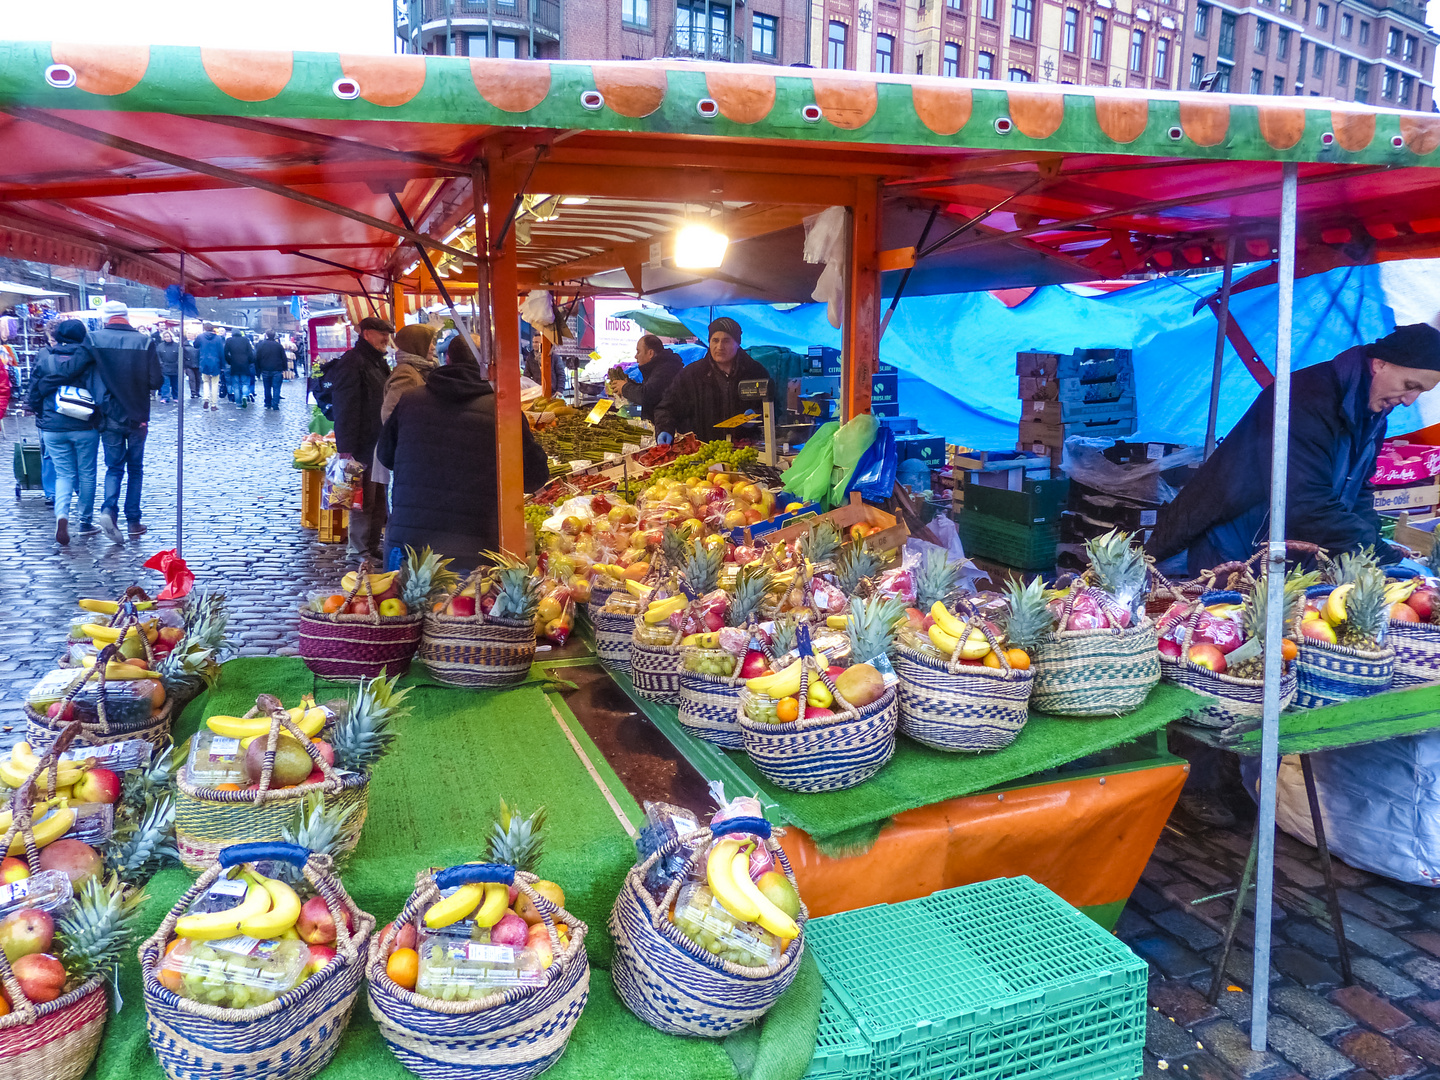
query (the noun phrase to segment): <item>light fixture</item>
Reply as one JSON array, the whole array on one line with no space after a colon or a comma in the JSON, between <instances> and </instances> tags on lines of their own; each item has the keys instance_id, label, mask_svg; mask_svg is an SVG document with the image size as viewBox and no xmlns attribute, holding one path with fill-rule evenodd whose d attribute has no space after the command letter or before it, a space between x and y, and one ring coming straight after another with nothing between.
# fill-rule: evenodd
<instances>
[{"instance_id":1,"label":"light fixture","mask_svg":"<svg viewBox=\"0 0 1440 1080\"><path fill-rule=\"evenodd\" d=\"M583 205L589 202L589 197L579 196L570 196L562 199L562 205L573 206Z\"/></svg>"},{"instance_id":2,"label":"light fixture","mask_svg":"<svg viewBox=\"0 0 1440 1080\"><path fill-rule=\"evenodd\" d=\"M715 269L721 266L729 241L726 235L704 224L692 222L683 226L677 233L675 263L678 268L691 269Z\"/></svg>"}]
</instances>

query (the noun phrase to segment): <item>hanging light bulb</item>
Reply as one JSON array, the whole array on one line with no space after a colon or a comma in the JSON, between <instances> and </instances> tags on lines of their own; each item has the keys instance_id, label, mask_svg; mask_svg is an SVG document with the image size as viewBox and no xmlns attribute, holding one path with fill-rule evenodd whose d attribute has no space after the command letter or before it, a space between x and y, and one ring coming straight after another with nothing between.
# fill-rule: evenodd
<instances>
[{"instance_id":1,"label":"hanging light bulb","mask_svg":"<svg viewBox=\"0 0 1440 1080\"><path fill-rule=\"evenodd\" d=\"M729 241L726 235L704 224L692 222L683 226L677 233L675 263L678 268L691 269L713 269L721 266Z\"/></svg>"}]
</instances>

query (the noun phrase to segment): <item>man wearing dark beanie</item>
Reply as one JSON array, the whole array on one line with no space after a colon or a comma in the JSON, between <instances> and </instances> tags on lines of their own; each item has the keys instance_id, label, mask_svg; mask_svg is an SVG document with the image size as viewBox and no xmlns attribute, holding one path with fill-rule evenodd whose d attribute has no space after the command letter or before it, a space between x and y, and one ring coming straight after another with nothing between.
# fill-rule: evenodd
<instances>
[{"instance_id":1,"label":"man wearing dark beanie","mask_svg":"<svg viewBox=\"0 0 1440 1080\"><path fill-rule=\"evenodd\" d=\"M721 317L711 322L708 329L708 350L705 356L686 367L673 378L654 414L658 442L669 442L674 435L693 432L704 442L722 438L727 433L714 425L757 406L752 402L743 402L739 395L739 382L750 380L770 380L769 372L740 347L742 328L733 318ZM772 380L771 393L773 398L777 390Z\"/></svg>"},{"instance_id":2,"label":"man wearing dark beanie","mask_svg":"<svg viewBox=\"0 0 1440 1080\"><path fill-rule=\"evenodd\" d=\"M1397 563L1406 553L1382 540L1369 484L1390 411L1440 384L1440 330L1423 323L1403 326L1376 342L1348 349L1329 361L1304 368L1292 374L1288 468L1286 537L1317 544L1333 555L1373 546L1381 564ZM1159 561L1187 550L1191 576L1227 561L1248 559L1267 538L1274 386L1263 390L1215 452L1162 513L1147 546Z\"/></svg>"}]
</instances>

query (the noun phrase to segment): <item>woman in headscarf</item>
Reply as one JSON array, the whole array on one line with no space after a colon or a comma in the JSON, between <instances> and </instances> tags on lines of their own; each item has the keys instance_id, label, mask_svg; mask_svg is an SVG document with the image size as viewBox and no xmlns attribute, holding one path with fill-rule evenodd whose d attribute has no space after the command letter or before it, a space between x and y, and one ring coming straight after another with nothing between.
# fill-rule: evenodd
<instances>
[{"instance_id":1,"label":"woman in headscarf","mask_svg":"<svg viewBox=\"0 0 1440 1080\"><path fill-rule=\"evenodd\" d=\"M703 442L723 438L726 432L714 425L757 406L756 402L743 402L739 395L739 383L749 380L771 380L768 371L741 348L742 329L734 319L721 316L708 325L708 353L675 376L655 413L654 427L664 443L675 435L693 431ZM775 399L776 388L772 383L770 394Z\"/></svg>"},{"instance_id":2,"label":"woman in headscarf","mask_svg":"<svg viewBox=\"0 0 1440 1080\"><path fill-rule=\"evenodd\" d=\"M438 365L434 352L437 329L426 324L410 324L397 329L394 338L396 351L395 366L386 383L381 409L381 422L388 420L401 396L407 391L423 385Z\"/></svg>"}]
</instances>

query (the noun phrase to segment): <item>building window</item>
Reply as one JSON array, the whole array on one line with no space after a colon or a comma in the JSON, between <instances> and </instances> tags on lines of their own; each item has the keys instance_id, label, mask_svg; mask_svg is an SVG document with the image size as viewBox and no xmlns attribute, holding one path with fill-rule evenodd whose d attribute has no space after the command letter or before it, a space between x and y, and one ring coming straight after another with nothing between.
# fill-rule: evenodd
<instances>
[{"instance_id":1,"label":"building window","mask_svg":"<svg viewBox=\"0 0 1440 1080\"><path fill-rule=\"evenodd\" d=\"M964 8L964 0L946 0L946 7L952 11L963 12Z\"/></svg>"},{"instance_id":2,"label":"building window","mask_svg":"<svg viewBox=\"0 0 1440 1080\"><path fill-rule=\"evenodd\" d=\"M1034 0L1011 0L1011 37L1028 42L1032 38L1033 26Z\"/></svg>"},{"instance_id":3,"label":"building window","mask_svg":"<svg viewBox=\"0 0 1440 1080\"><path fill-rule=\"evenodd\" d=\"M1199 38L1207 37L1211 5L1204 3L1197 4L1195 15L1194 35Z\"/></svg>"},{"instance_id":4,"label":"building window","mask_svg":"<svg viewBox=\"0 0 1440 1080\"><path fill-rule=\"evenodd\" d=\"M1078 20L1079 14L1077 9L1068 7L1065 11L1063 33L1063 47L1066 52L1073 53L1077 51Z\"/></svg>"},{"instance_id":5,"label":"building window","mask_svg":"<svg viewBox=\"0 0 1440 1080\"><path fill-rule=\"evenodd\" d=\"M1303 82L1306 74L1307 64L1307 50L1309 43L1302 37L1298 50L1298 59L1296 75L1297 82Z\"/></svg>"},{"instance_id":6,"label":"building window","mask_svg":"<svg viewBox=\"0 0 1440 1080\"><path fill-rule=\"evenodd\" d=\"M710 23L708 36L705 25L706 3L702 0L677 0L674 30L677 52L694 57L725 60L740 59L734 56L730 33L730 13L729 8L710 4Z\"/></svg>"},{"instance_id":7,"label":"building window","mask_svg":"<svg viewBox=\"0 0 1440 1080\"><path fill-rule=\"evenodd\" d=\"M893 59L894 39L892 35L884 34L878 34L876 41L876 56L875 71L882 73L893 73Z\"/></svg>"},{"instance_id":8,"label":"building window","mask_svg":"<svg viewBox=\"0 0 1440 1080\"><path fill-rule=\"evenodd\" d=\"M1387 34L1386 51L1386 56L1395 56L1399 54L1402 34L1398 29L1390 29Z\"/></svg>"},{"instance_id":9,"label":"building window","mask_svg":"<svg viewBox=\"0 0 1440 1080\"><path fill-rule=\"evenodd\" d=\"M1234 54L1236 18L1234 14L1222 11L1218 44L1218 56L1227 59L1233 58Z\"/></svg>"},{"instance_id":10,"label":"building window","mask_svg":"<svg viewBox=\"0 0 1440 1080\"><path fill-rule=\"evenodd\" d=\"M1312 71L1313 75L1318 78L1323 78L1327 52L1326 48L1317 44L1314 49L1314 57Z\"/></svg>"},{"instance_id":11,"label":"building window","mask_svg":"<svg viewBox=\"0 0 1440 1080\"><path fill-rule=\"evenodd\" d=\"M960 77L960 46L954 42L945 42L943 50L943 58L942 75L948 77Z\"/></svg>"},{"instance_id":12,"label":"building window","mask_svg":"<svg viewBox=\"0 0 1440 1080\"><path fill-rule=\"evenodd\" d=\"M1198 54L1193 54L1190 69L1190 88L1199 90L1205 73L1205 56Z\"/></svg>"},{"instance_id":13,"label":"building window","mask_svg":"<svg viewBox=\"0 0 1440 1080\"><path fill-rule=\"evenodd\" d=\"M1250 77L1250 93L1258 95L1261 91L1263 76L1263 71L1260 69L1252 69Z\"/></svg>"},{"instance_id":14,"label":"building window","mask_svg":"<svg viewBox=\"0 0 1440 1080\"><path fill-rule=\"evenodd\" d=\"M1269 21L1257 18L1255 27L1254 46L1254 53L1263 55L1267 52L1268 42Z\"/></svg>"},{"instance_id":15,"label":"building window","mask_svg":"<svg viewBox=\"0 0 1440 1080\"><path fill-rule=\"evenodd\" d=\"M1104 61L1105 57L1106 19L1099 17L1093 19L1092 28L1091 56L1092 60Z\"/></svg>"},{"instance_id":16,"label":"building window","mask_svg":"<svg viewBox=\"0 0 1440 1080\"><path fill-rule=\"evenodd\" d=\"M1294 4L1293 0L1280 0L1279 9L1282 14L1292 14L1294 9Z\"/></svg>"},{"instance_id":17,"label":"building window","mask_svg":"<svg viewBox=\"0 0 1440 1080\"><path fill-rule=\"evenodd\" d=\"M751 50L753 57L776 58L778 54L778 20L776 16L756 12L752 14L752 37Z\"/></svg>"},{"instance_id":18,"label":"building window","mask_svg":"<svg viewBox=\"0 0 1440 1080\"><path fill-rule=\"evenodd\" d=\"M982 51L977 54L977 78L987 80L994 79L994 74L993 66L994 60L993 54Z\"/></svg>"},{"instance_id":19,"label":"building window","mask_svg":"<svg viewBox=\"0 0 1440 1080\"><path fill-rule=\"evenodd\" d=\"M1382 98L1389 100L1394 97L1395 91L1396 74L1395 70L1387 67L1383 70L1382 79L1381 92Z\"/></svg>"},{"instance_id":20,"label":"building window","mask_svg":"<svg viewBox=\"0 0 1440 1080\"><path fill-rule=\"evenodd\" d=\"M1316 17L1316 27L1323 29L1328 27L1329 5L1325 3L1321 3L1317 6Z\"/></svg>"},{"instance_id":21,"label":"building window","mask_svg":"<svg viewBox=\"0 0 1440 1080\"><path fill-rule=\"evenodd\" d=\"M1283 61L1288 59L1288 55L1291 32L1288 28L1282 27L1278 27L1276 37L1276 47L1275 56L1277 60Z\"/></svg>"},{"instance_id":22,"label":"building window","mask_svg":"<svg viewBox=\"0 0 1440 1080\"><path fill-rule=\"evenodd\" d=\"M1364 20L1361 19L1359 31L1359 44L1364 45L1369 43L1370 35L1370 24Z\"/></svg>"},{"instance_id":23,"label":"building window","mask_svg":"<svg viewBox=\"0 0 1440 1080\"><path fill-rule=\"evenodd\" d=\"M649 0L622 0L622 22L627 25L643 28L649 27Z\"/></svg>"},{"instance_id":24,"label":"building window","mask_svg":"<svg viewBox=\"0 0 1440 1080\"><path fill-rule=\"evenodd\" d=\"M1407 63L1414 64L1417 42L1417 38L1413 36L1407 35L1404 40L1403 55L1403 60Z\"/></svg>"},{"instance_id":25,"label":"building window","mask_svg":"<svg viewBox=\"0 0 1440 1080\"><path fill-rule=\"evenodd\" d=\"M1144 32L1140 30L1133 30L1131 37L1129 63L1129 70L1133 73L1143 74L1144 68Z\"/></svg>"},{"instance_id":26,"label":"building window","mask_svg":"<svg viewBox=\"0 0 1440 1080\"><path fill-rule=\"evenodd\" d=\"M996 0L980 0L980 16L984 19L992 21L996 19Z\"/></svg>"},{"instance_id":27,"label":"building window","mask_svg":"<svg viewBox=\"0 0 1440 1080\"><path fill-rule=\"evenodd\" d=\"M915 73L918 75L924 75L924 52L917 52L915 62Z\"/></svg>"},{"instance_id":28,"label":"building window","mask_svg":"<svg viewBox=\"0 0 1440 1080\"><path fill-rule=\"evenodd\" d=\"M1345 85L1348 79L1350 63L1350 57L1340 53L1337 60L1336 79L1337 85Z\"/></svg>"},{"instance_id":29,"label":"building window","mask_svg":"<svg viewBox=\"0 0 1440 1080\"><path fill-rule=\"evenodd\" d=\"M1277 96L1284 96L1284 76L1280 75L1273 76L1272 95Z\"/></svg>"},{"instance_id":30,"label":"building window","mask_svg":"<svg viewBox=\"0 0 1440 1080\"><path fill-rule=\"evenodd\" d=\"M1221 64L1217 66L1216 76L1213 86L1214 91L1227 94L1230 90L1230 78L1231 70L1229 66Z\"/></svg>"},{"instance_id":31,"label":"building window","mask_svg":"<svg viewBox=\"0 0 1440 1080\"><path fill-rule=\"evenodd\" d=\"M1353 17L1348 13L1342 13L1340 17L1340 33L1342 38L1348 39L1352 36L1353 26Z\"/></svg>"},{"instance_id":32,"label":"building window","mask_svg":"<svg viewBox=\"0 0 1440 1080\"><path fill-rule=\"evenodd\" d=\"M1308 22L1310 18L1310 0L1303 0L1303 10L1302 21Z\"/></svg>"},{"instance_id":33,"label":"building window","mask_svg":"<svg viewBox=\"0 0 1440 1080\"><path fill-rule=\"evenodd\" d=\"M1156 80L1163 81L1168 81L1168 39L1158 38L1155 45L1155 63L1153 75Z\"/></svg>"},{"instance_id":34,"label":"building window","mask_svg":"<svg viewBox=\"0 0 1440 1080\"><path fill-rule=\"evenodd\" d=\"M842 69L846 67L847 45L847 29L846 24L832 20L829 24L828 39L828 67L834 69Z\"/></svg>"},{"instance_id":35,"label":"building window","mask_svg":"<svg viewBox=\"0 0 1440 1080\"><path fill-rule=\"evenodd\" d=\"M496 58L516 59L520 58L519 39L512 36L497 35L495 39L495 54Z\"/></svg>"},{"instance_id":36,"label":"building window","mask_svg":"<svg viewBox=\"0 0 1440 1080\"><path fill-rule=\"evenodd\" d=\"M1015 68L1010 68L1008 74L1008 80L1014 82L1027 82L1031 81L1030 75L1026 70Z\"/></svg>"},{"instance_id":37,"label":"building window","mask_svg":"<svg viewBox=\"0 0 1440 1080\"><path fill-rule=\"evenodd\" d=\"M1399 104L1409 107L1413 78L1410 74L1402 74L1400 78Z\"/></svg>"},{"instance_id":38,"label":"building window","mask_svg":"<svg viewBox=\"0 0 1440 1080\"><path fill-rule=\"evenodd\" d=\"M1362 103L1368 102L1369 96L1368 84L1369 80L1370 65L1357 60L1356 65L1355 88L1355 100Z\"/></svg>"}]
</instances>

